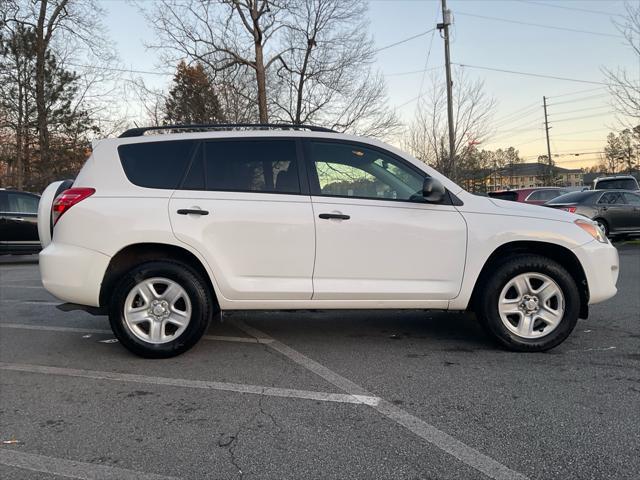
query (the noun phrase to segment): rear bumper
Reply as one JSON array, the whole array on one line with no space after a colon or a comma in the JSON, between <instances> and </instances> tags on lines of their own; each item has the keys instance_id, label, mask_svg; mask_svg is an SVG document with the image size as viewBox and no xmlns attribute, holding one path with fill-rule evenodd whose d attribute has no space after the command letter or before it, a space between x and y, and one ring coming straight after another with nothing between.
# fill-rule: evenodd
<instances>
[{"instance_id":1,"label":"rear bumper","mask_svg":"<svg viewBox=\"0 0 640 480\"><path fill-rule=\"evenodd\" d=\"M42 282L46 290L56 297L64 301L77 304L98 307L101 284L110 261L110 257L96 251L76 246L56 243L52 243L39 253L39 263Z\"/></svg>"},{"instance_id":2,"label":"rear bumper","mask_svg":"<svg viewBox=\"0 0 640 480\"><path fill-rule=\"evenodd\" d=\"M606 300L614 296L617 292L616 285L619 273L619 259L617 249L609 243L606 244L600 243L595 240L573 250L583 267L587 280L589 291L589 304L595 304Z\"/></svg>"}]
</instances>

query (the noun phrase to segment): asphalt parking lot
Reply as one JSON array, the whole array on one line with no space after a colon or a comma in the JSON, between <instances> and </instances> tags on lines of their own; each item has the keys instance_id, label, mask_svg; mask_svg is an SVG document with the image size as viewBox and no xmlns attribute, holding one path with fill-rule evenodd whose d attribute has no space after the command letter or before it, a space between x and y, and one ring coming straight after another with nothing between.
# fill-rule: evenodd
<instances>
[{"instance_id":1,"label":"asphalt parking lot","mask_svg":"<svg viewBox=\"0 0 640 480\"><path fill-rule=\"evenodd\" d=\"M580 321L572 336L559 347L545 354L517 354L498 349L486 338L471 316L438 312L240 312L226 315L191 352L170 360L145 360L132 356L114 341L106 319L81 312L62 313L54 307L59 303L40 286L37 264L17 257L0 257L0 479L98 478L103 479L229 478L498 479L637 479L640 466L640 246L622 247L618 296L592 308L590 319Z\"/></svg>"}]
</instances>

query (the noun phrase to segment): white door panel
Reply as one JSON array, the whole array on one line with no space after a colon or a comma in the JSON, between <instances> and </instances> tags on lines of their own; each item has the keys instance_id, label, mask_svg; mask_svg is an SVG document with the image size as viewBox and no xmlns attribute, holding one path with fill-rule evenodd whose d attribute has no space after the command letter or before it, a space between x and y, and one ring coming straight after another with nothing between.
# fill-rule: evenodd
<instances>
[{"instance_id":1,"label":"white door panel","mask_svg":"<svg viewBox=\"0 0 640 480\"><path fill-rule=\"evenodd\" d=\"M449 300L459 293L463 273L466 250L466 224L462 216L453 206L342 198L317 197L312 197L316 227L316 260L313 280L314 288L313 299L324 300L350 299L355 300ZM318 218L320 214L333 212L350 216L348 220Z\"/></svg>"},{"instance_id":2,"label":"white door panel","mask_svg":"<svg viewBox=\"0 0 640 480\"><path fill-rule=\"evenodd\" d=\"M232 192L176 191L169 204L169 211L173 230L177 238L198 250L207 260L224 297L230 300L309 300L312 295L312 277L315 243L312 207L308 196L296 195ZM178 209L200 208L209 212L206 216L177 214Z\"/></svg>"}]
</instances>

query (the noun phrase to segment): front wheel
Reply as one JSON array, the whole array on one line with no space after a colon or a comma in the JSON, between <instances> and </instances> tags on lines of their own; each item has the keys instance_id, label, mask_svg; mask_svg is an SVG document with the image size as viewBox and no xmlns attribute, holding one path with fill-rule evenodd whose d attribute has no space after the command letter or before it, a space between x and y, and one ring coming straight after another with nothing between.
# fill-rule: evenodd
<instances>
[{"instance_id":1,"label":"front wheel","mask_svg":"<svg viewBox=\"0 0 640 480\"><path fill-rule=\"evenodd\" d=\"M212 302L205 282L197 272L183 264L165 261L153 261L135 267L122 278L114 290L109 310L109 317L112 330L122 345L132 352L140 356L150 358L168 358L182 353L191 348L201 338L208 327L213 310Z\"/></svg>"},{"instance_id":2,"label":"front wheel","mask_svg":"<svg viewBox=\"0 0 640 480\"><path fill-rule=\"evenodd\" d=\"M512 350L533 352L551 349L564 341L576 325L580 309L580 297L576 282L563 266L548 258L536 255L525 255L508 259L496 268L483 286L476 308L479 319L490 333L504 346Z\"/></svg>"}]
</instances>

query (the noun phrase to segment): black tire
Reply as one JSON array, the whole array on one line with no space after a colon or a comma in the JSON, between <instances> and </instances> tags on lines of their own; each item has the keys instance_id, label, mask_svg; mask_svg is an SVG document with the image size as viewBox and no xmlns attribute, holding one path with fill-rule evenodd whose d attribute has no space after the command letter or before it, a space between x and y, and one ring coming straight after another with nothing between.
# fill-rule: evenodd
<instances>
[{"instance_id":1,"label":"black tire","mask_svg":"<svg viewBox=\"0 0 640 480\"><path fill-rule=\"evenodd\" d=\"M608 224L604 219L600 218L597 218L593 220L600 226L603 231L605 236L609 238L610 233L610 229Z\"/></svg>"},{"instance_id":2,"label":"black tire","mask_svg":"<svg viewBox=\"0 0 640 480\"><path fill-rule=\"evenodd\" d=\"M477 297L475 308L476 314L484 329L503 346L510 350L525 352L536 352L545 351L555 347L564 341L573 330L578 320L580 309L580 295L575 281L566 269L554 260L542 256L529 254L509 257L493 268L491 272L484 280ZM538 273L548 276L558 285L564 297L564 314L558 325L547 335L533 339L522 337L512 332L503 324L498 311L498 303L501 292L510 280L523 273Z\"/></svg>"},{"instance_id":3,"label":"black tire","mask_svg":"<svg viewBox=\"0 0 640 480\"><path fill-rule=\"evenodd\" d=\"M206 332L215 309L207 284L198 272L185 264L169 261L151 261L135 267L124 275L119 281L114 290L109 307L109 318L112 330L122 345L134 354L147 358L169 358L180 354L192 348ZM174 339L166 343L155 344L143 340L134 334L126 322L124 312L126 300L132 289L143 280L162 276L177 283L184 289L189 298L191 310L191 316L185 330Z\"/></svg>"}]
</instances>

